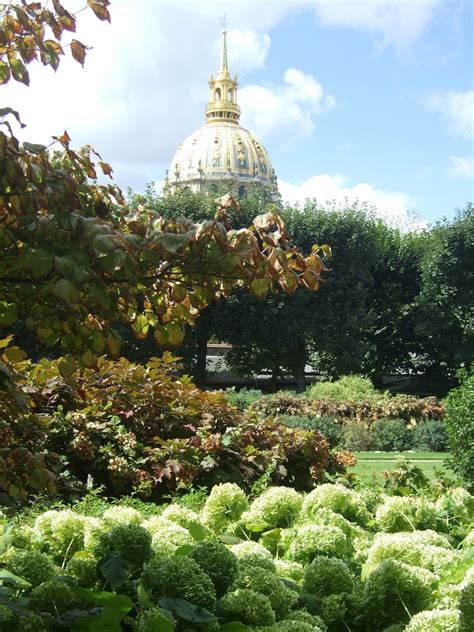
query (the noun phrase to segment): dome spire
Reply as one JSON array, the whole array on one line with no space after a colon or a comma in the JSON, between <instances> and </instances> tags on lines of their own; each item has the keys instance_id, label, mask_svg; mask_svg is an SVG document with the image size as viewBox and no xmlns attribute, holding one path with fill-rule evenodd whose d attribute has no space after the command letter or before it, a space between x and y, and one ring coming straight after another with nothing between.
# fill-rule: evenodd
<instances>
[{"instance_id":1,"label":"dome spire","mask_svg":"<svg viewBox=\"0 0 474 632\"><path fill-rule=\"evenodd\" d=\"M208 123L225 121L231 123L238 124L240 116L240 108L237 103L237 86L238 88L237 76L232 80L228 67L227 46L227 31L224 17L224 27L222 31L221 67L217 74L215 80L211 73L209 80L209 88L210 92L209 101L205 111L206 117Z\"/></svg>"},{"instance_id":2,"label":"dome spire","mask_svg":"<svg viewBox=\"0 0 474 632\"><path fill-rule=\"evenodd\" d=\"M227 30L225 26L225 16L224 18L224 27L222 31L223 40L222 41L222 47L221 66L221 70L224 72L228 72L227 48Z\"/></svg>"}]
</instances>

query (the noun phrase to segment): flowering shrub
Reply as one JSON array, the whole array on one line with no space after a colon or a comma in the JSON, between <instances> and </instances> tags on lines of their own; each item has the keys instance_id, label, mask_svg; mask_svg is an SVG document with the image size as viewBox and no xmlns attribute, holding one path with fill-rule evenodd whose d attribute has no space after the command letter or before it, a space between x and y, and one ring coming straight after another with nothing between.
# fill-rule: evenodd
<instances>
[{"instance_id":1,"label":"flowering shrub","mask_svg":"<svg viewBox=\"0 0 474 632\"><path fill-rule=\"evenodd\" d=\"M200 391L186 376L178 377L180 367L168 352L160 359L154 358L145 366L135 365L123 358L115 362L99 357L97 367L80 369L66 359L42 360L34 366L26 361L14 364L16 389L0 392L0 438L6 447L0 451L0 489L12 496L26 497L32 493L56 491L57 487L66 493L72 485L75 492L92 476L95 484L104 486L109 495L118 496L133 492L145 498L158 498L181 485L211 485L232 480L245 488L267 471L274 483L290 485L305 490L322 480L329 462L329 446L317 431L293 429L243 414L227 402L223 393Z\"/></svg>"},{"instance_id":2,"label":"flowering shrub","mask_svg":"<svg viewBox=\"0 0 474 632\"><path fill-rule=\"evenodd\" d=\"M410 507L430 506L451 507L453 518L441 524L446 533L433 529L376 532L378 525L372 515L402 499L373 492L364 494L372 511L363 504L363 512L371 517L362 526L342 515L351 515L362 494L336 484L323 484L319 493L302 494L293 489L269 490L249 503L244 491L231 483L215 486L201 511L193 511L175 503L165 507L139 502L132 507L99 500L93 512L90 501L81 501L72 509L47 510L33 519L30 511L21 512L19 521L1 513L0 586L0 629L15 632L48 632L53 629L102 629L111 619L140 632L158 628L170 629L166 622L172 614L175 632L217 632L221 628L238 629L238 623L248 626L250 632L334 632L348 628L355 632L399 632L403 630L471 630L473 626L474 572L471 549L473 537L467 533L473 497L461 488L441 492L435 503L419 497L408 497ZM267 522L249 524L243 540L235 535L242 527L246 513L267 518ZM274 526L281 519L286 525L290 515L292 526ZM94 518L80 514L82 510L94 514ZM204 524L206 518L214 529Z\"/></svg>"}]
</instances>

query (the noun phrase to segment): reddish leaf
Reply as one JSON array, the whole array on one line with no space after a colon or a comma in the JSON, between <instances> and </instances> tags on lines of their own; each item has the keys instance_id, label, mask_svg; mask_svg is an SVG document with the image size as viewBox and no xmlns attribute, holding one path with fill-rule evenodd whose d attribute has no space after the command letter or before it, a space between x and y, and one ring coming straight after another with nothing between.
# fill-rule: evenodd
<instances>
[{"instance_id":1,"label":"reddish leaf","mask_svg":"<svg viewBox=\"0 0 474 632\"><path fill-rule=\"evenodd\" d=\"M73 58L77 61L83 66L85 60L87 47L77 40L73 39L71 42L71 51Z\"/></svg>"},{"instance_id":2,"label":"reddish leaf","mask_svg":"<svg viewBox=\"0 0 474 632\"><path fill-rule=\"evenodd\" d=\"M88 5L99 19L103 21L106 20L110 22L110 14L107 8L106 8L109 3L109 0L88 0Z\"/></svg>"}]
</instances>

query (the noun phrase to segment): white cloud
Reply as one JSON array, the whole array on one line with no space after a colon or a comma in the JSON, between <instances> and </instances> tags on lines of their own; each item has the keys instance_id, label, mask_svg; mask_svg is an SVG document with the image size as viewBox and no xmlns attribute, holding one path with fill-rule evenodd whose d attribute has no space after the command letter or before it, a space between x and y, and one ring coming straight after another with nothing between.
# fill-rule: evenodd
<instances>
[{"instance_id":1,"label":"white cloud","mask_svg":"<svg viewBox=\"0 0 474 632\"><path fill-rule=\"evenodd\" d=\"M382 46L392 46L400 51L412 45L421 35L430 21L436 8L441 4L441 0L331 0L315 0L317 16L321 24L328 26L339 26L352 28L358 30L365 30L371 32L377 36Z\"/></svg>"},{"instance_id":2,"label":"white cloud","mask_svg":"<svg viewBox=\"0 0 474 632\"><path fill-rule=\"evenodd\" d=\"M453 176L458 177L474 179L474 157L464 157L452 156L450 159L449 174Z\"/></svg>"},{"instance_id":3,"label":"white cloud","mask_svg":"<svg viewBox=\"0 0 474 632\"><path fill-rule=\"evenodd\" d=\"M246 85L240 90L239 99L242 110L242 125L249 128L260 138L264 140L272 139L284 144L309 136L313 131L315 124L315 117L323 111L335 107L336 103L335 98L330 95L326 95L323 88L312 75L308 75L294 68L289 68L284 74L284 84L274 86Z\"/></svg>"},{"instance_id":4,"label":"white cloud","mask_svg":"<svg viewBox=\"0 0 474 632\"><path fill-rule=\"evenodd\" d=\"M228 57L229 67L231 71L238 68L240 72L262 67L265 61L271 45L271 39L269 35L265 33L259 33L254 30L249 29L243 30L229 29L227 38L228 44ZM215 49L217 52L217 41Z\"/></svg>"},{"instance_id":5,"label":"white cloud","mask_svg":"<svg viewBox=\"0 0 474 632\"><path fill-rule=\"evenodd\" d=\"M460 92L450 91L433 93L426 95L422 98L422 103L426 109L438 113L447 124L450 131L453 135L469 139L474 139L474 90L468 90L464 92Z\"/></svg>"},{"instance_id":6,"label":"white cloud","mask_svg":"<svg viewBox=\"0 0 474 632\"><path fill-rule=\"evenodd\" d=\"M340 175L321 174L313 176L301 184L297 185L279 180L279 189L284 202L304 204L305 200L316 199L319 204L338 209L357 203L369 208L373 208L375 215L383 219L391 226L405 230L420 230L427 226L426 222L416 216L413 210L416 200L409 195L399 192L392 192L374 188L371 184L363 183L350 186L348 179Z\"/></svg>"}]
</instances>

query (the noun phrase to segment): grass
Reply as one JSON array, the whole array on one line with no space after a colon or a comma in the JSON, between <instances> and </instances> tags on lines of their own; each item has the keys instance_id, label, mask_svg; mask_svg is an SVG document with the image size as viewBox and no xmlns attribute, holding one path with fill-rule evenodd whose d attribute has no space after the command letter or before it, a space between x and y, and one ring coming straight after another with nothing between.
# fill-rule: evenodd
<instances>
[{"instance_id":1,"label":"grass","mask_svg":"<svg viewBox=\"0 0 474 632\"><path fill-rule=\"evenodd\" d=\"M435 474L435 469L447 471L447 469L443 462L449 455L448 453L430 452L356 452L357 462L356 466L352 467L348 471L356 473L362 480L371 481L374 477L377 482L383 482L383 471L396 468L397 457L403 456L411 462L419 467L428 478L433 478Z\"/></svg>"}]
</instances>

